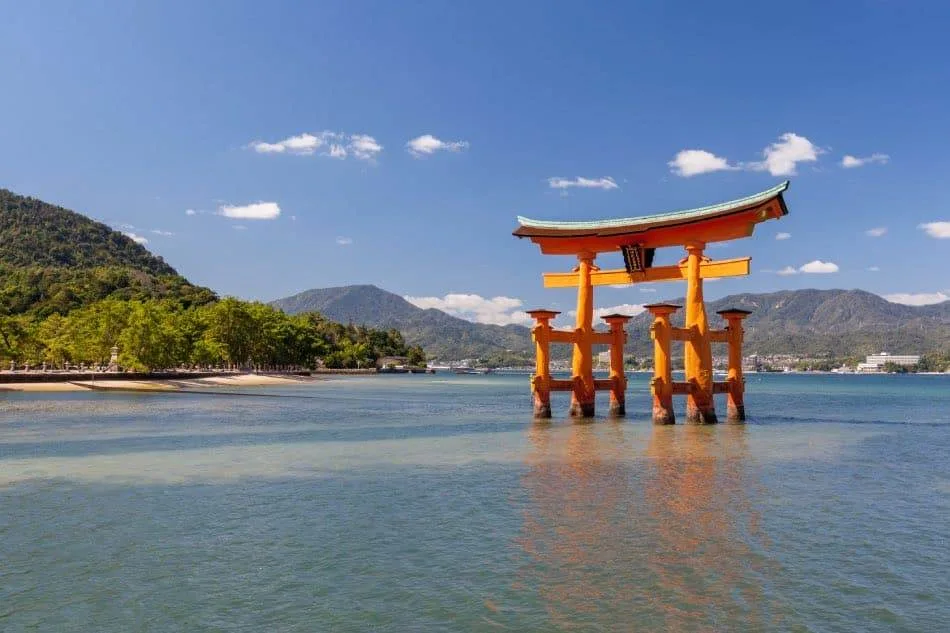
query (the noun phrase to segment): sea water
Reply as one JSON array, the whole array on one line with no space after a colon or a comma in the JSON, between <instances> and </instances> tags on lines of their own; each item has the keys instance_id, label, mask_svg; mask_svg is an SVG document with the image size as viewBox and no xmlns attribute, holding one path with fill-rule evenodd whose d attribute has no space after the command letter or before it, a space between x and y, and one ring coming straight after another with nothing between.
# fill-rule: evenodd
<instances>
[{"instance_id":1,"label":"sea water","mask_svg":"<svg viewBox=\"0 0 950 633\"><path fill-rule=\"evenodd\" d=\"M653 427L645 375L631 377L627 420L568 421L565 396L554 397L554 421L532 422L527 377L433 375L338 378L293 387L207 394L0 394L0 631L762 631L936 631L950 628L950 376L748 375L746 425Z\"/></svg>"}]
</instances>

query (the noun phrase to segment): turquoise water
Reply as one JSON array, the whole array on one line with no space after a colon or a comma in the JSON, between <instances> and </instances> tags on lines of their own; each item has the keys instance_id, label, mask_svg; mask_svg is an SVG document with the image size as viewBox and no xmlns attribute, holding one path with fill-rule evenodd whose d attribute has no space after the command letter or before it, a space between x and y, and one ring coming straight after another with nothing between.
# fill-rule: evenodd
<instances>
[{"instance_id":1,"label":"turquoise water","mask_svg":"<svg viewBox=\"0 0 950 633\"><path fill-rule=\"evenodd\" d=\"M937 631L950 623L950 464L950 377L749 375L747 398L750 423L744 426L652 427L644 374L632 378L627 420L577 424L565 419L533 424L526 377L434 375L329 380L303 386L252 391L267 396L164 394L7 394L0 396L0 631L693 631ZM564 397L554 399L555 414L567 412Z\"/></svg>"}]
</instances>

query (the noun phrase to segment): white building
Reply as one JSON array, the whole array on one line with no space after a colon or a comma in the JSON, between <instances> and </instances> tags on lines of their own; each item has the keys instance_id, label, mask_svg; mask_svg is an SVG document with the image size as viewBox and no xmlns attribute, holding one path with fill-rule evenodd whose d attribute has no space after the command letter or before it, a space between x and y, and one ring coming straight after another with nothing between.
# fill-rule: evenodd
<instances>
[{"instance_id":1,"label":"white building","mask_svg":"<svg viewBox=\"0 0 950 633\"><path fill-rule=\"evenodd\" d=\"M878 353L866 356L866 361L857 365L856 371L861 372L877 372L881 371L884 365L889 362L897 365L906 366L912 366L918 364L920 360L920 355L892 355L887 352Z\"/></svg>"}]
</instances>

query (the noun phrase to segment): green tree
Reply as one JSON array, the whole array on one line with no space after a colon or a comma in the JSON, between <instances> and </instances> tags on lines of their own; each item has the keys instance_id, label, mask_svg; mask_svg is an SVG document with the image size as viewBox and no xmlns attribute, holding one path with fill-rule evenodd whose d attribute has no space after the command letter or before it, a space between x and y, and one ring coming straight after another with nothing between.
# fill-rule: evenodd
<instances>
[{"instance_id":1,"label":"green tree","mask_svg":"<svg viewBox=\"0 0 950 633\"><path fill-rule=\"evenodd\" d=\"M411 367L425 367L427 358L424 350L419 346L413 346L408 349L406 354L407 360L407 364Z\"/></svg>"}]
</instances>

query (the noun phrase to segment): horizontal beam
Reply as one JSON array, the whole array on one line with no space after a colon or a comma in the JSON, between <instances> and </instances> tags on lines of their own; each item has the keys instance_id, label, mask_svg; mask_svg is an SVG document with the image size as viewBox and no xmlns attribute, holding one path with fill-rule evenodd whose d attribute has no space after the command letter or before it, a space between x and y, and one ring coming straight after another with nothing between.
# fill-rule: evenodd
<instances>
[{"instance_id":1,"label":"horizontal beam","mask_svg":"<svg viewBox=\"0 0 950 633\"><path fill-rule=\"evenodd\" d=\"M556 343L573 343L574 339L574 330L551 330L550 335L550 341Z\"/></svg>"},{"instance_id":2,"label":"horizontal beam","mask_svg":"<svg viewBox=\"0 0 950 633\"><path fill-rule=\"evenodd\" d=\"M631 273L623 269L595 271L591 273L591 282L593 286L606 285L616 285L687 280L687 264L680 265L653 267L640 272ZM702 262L700 266L700 275L703 279L744 276L749 274L751 257L733 259ZM543 273L544 287L552 288L577 287L579 274L575 272L567 273Z\"/></svg>"},{"instance_id":3,"label":"horizontal beam","mask_svg":"<svg viewBox=\"0 0 950 633\"><path fill-rule=\"evenodd\" d=\"M687 328L672 327L670 330L670 336L671 340L678 341L686 341L690 340L691 336L691 330Z\"/></svg>"},{"instance_id":4,"label":"horizontal beam","mask_svg":"<svg viewBox=\"0 0 950 633\"><path fill-rule=\"evenodd\" d=\"M709 337L711 342L725 343L729 342L729 330L710 330Z\"/></svg>"},{"instance_id":5,"label":"horizontal beam","mask_svg":"<svg viewBox=\"0 0 950 633\"><path fill-rule=\"evenodd\" d=\"M572 391L574 387L574 379L552 379L549 383L549 391L553 392L564 391ZM612 377L605 379L598 379L594 380L594 387L596 391L612 390L615 386L615 381Z\"/></svg>"},{"instance_id":6,"label":"horizontal beam","mask_svg":"<svg viewBox=\"0 0 950 633\"><path fill-rule=\"evenodd\" d=\"M692 385L690 382L682 381L674 381L671 385L673 395L688 395L692 390ZM718 394L729 393L731 389L731 383L728 381L713 381L713 393Z\"/></svg>"}]
</instances>

